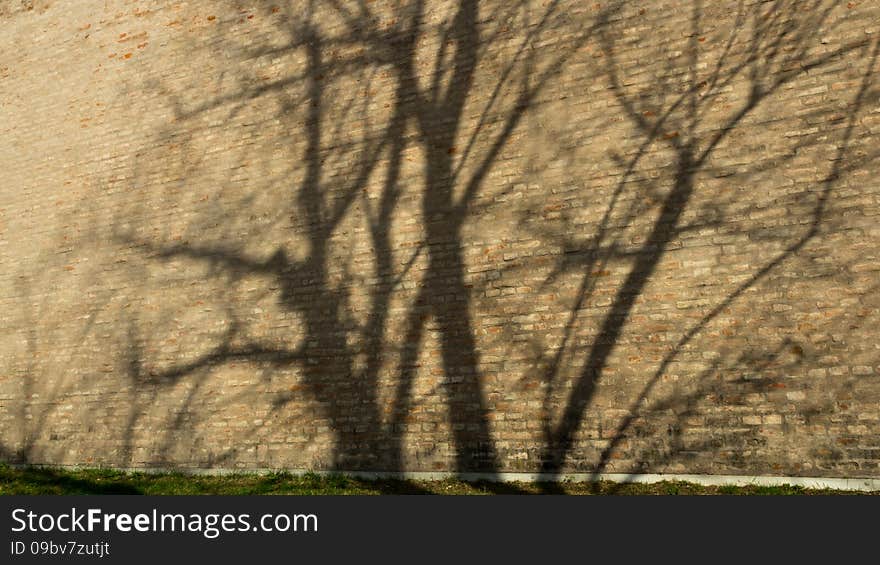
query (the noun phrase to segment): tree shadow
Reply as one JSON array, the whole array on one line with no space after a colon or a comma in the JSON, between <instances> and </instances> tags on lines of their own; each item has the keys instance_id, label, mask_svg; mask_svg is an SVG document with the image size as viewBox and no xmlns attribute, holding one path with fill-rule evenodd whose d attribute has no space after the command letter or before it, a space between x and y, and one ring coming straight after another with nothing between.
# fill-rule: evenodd
<instances>
[{"instance_id":1,"label":"tree shadow","mask_svg":"<svg viewBox=\"0 0 880 565\"><path fill-rule=\"evenodd\" d=\"M701 219L696 225L682 221L696 190L695 178L709 167L714 153L737 126L780 89L803 74L835 62L844 54L866 50L868 41L858 41L818 55L811 54L815 30L822 27L835 5L816 1L800 12L792 2L778 1L766 6L747 6L740 2L737 22L716 61L701 62L700 42L705 41L702 2L693 3L691 15L692 28L684 56L689 63L684 71L671 59L648 91L635 92L626 86L625 70L618 59L613 28L602 27L600 33L605 72L620 108L643 140L630 160L619 159L621 178L594 238L582 245L571 241L562 245L577 252L564 258L549 278L577 269L583 272L581 286L564 337L555 357L546 363L547 399L553 397L553 386L577 313L595 288L596 274L604 271L610 262L629 261L631 267L615 294L586 355L583 368L565 402L563 413L556 425L545 419L545 446L542 458L543 471L551 477L558 476L574 444L575 436L592 401L611 355L617 346L634 307L671 244L685 232L721 224L724 202L715 202L715 210L698 214ZM810 218L802 233L697 321L669 349L620 422L595 466L594 479L604 472L618 447L630 436L633 426L653 412L643 408L654 388L685 347L736 300L819 234L831 195L845 169L865 163L865 159L848 155L851 133L872 81L878 46L874 43L862 83L846 111L846 127L832 165L813 203ZM654 218L639 248L628 251L618 232L608 227L619 197L651 144L661 144L672 159L670 187L664 191L654 180L643 184ZM715 100L732 86L744 83L747 93L742 104L718 122L707 124ZM657 401L655 409L682 402L688 405L706 394L698 387L693 395ZM633 205L621 214L626 224L645 211ZM818 139L799 140L789 155ZM655 466L670 458L653 456L645 459ZM740 178L761 170L762 162L750 171L739 173ZM559 488L549 481L548 493Z\"/></svg>"},{"instance_id":2,"label":"tree shadow","mask_svg":"<svg viewBox=\"0 0 880 565\"><path fill-rule=\"evenodd\" d=\"M207 467L240 465L243 449L260 449L267 423L297 422L306 440L286 447L303 452L327 441L331 458L315 466L338 471L400 471L414 467L498 476L521 435L537 431L524 464L557 480L572 460L583 424L669 252L706 230L764 245L760 263L730 276L737 283L681 315L686 325L655 359L656 368L639 378L635 397L622 399L619 420L599 434L602 447L590 469L599 477L634 437L641 445L634 473L690 459L694 452L725 452L724 440L686 436L700 403L765 393L786 382L773 373L788 355L803 363L803 346L787 339L727 350L687 376L688 384L656 398L661 383L698 336L794 257L808 260L810 246L830 224L829 204L844 175L877 158L851 149L850 141L861 110L871 95L878 46L865 40L817 50L816 29L832 27L832 2L776 0L755 5L740 2L730 32L711 53L701 47L713 26L702 2L691 4L690 28L678 54L634 63L620 32L638 8L617 1L573 18L562 3L451 1L440 7L417 0L384 4L311 0L282 7L263 1L251 12L233 5L192 51L227 61L216 77L192 77L192 84L148 76L138 87L164 101L170 125L137 152L109 230L130 280L108 286L134 286L134 308L120 307L113 344L125 405L117 457L126 466L174 466L180 459ZM576 292L563 311L559 344L544 329L479 301L499 277L521 277L530 301L535 263L502 262L482 276L470 272L475 216L516 197L522 171L568 160L579 141L549 140L551 159L527 165L513 142L564 74L585 70L586 80L609 90L615 104L598 125L625 139L627 150L601 149L613 168L609 199L583 205L595 213L589 238L563 208L521 206L533 238L561 252L540 258L552 266L539 292L566 277L577 279ZM803 120L831 121L837 144L819 183L771 206L790 214L793 230L736 228L736 214L766 212L717 186L756 183L771 169L789 165L827 141L823 133L784 134L783 151L748 162L726 159L741 127L802 77L857 58L868 70L845 109L819 107L800 115ZM499 343L527 334L533 370L522 379L539 390L540 416L501 440L494 419L503 416L500 370L489 372L481 340L488 315L500 319ZM35 417L26 402L20 419L33 427L15 458L31 463L51 412ZM217 449L201 449L196 424L225 426L224 409L241 423ZM726 440L742 446L762 439L746 429L732 431ZM39 371L30 366L23 393L30 399ZM218 128L236 140L219 151L214 137ZM266 23L259 32L241 31L253 15ZM60 398L68 393L60 382L45 395ZM32 358L41 338L34 333L26 344ZM632 80L646 66L654 82ZM574 184L585 167L568 170ZM17 450L0 446L4 459ZM222 368L224 383L211 381Z\"/></svg>"},{"instance_id":3,"label":"tree shadow","mask_svg":"<svg viewBox=\"0 0 880 565\"><path fill-rule=\"evenodd\" d=\"M536 19L528 1L506 4L493 14L481 13L479 1L463 0L450 6L448 19L439 19L420 1L396 3L389 14L366 3L309 2L301 9L261 6L263 15L274 18L284 42L265 48L240 47L238 55L245 61L292 55L304 61L299 71L268 82L240 76L229 93L192 103L168 93L176 124L159 143L183 144L204 117L218 111L228 123L266 96L274 96L279 109L269 118L282 124L282 137L291 147L289 175L273 175L261 190L287 196L274 220L249 225L234 206L208 210L176 238L146 238L120 220L115 239L120 246L137 250L147 260L166 264L181 260L204 265L209 276L228 279L230 286L253 275L269 279L282 311L297 319L302 333L295 348L248 338L248 322L239 320L229 306L224 332L214 347L184 363L150 369L135 338L129 347L131 381L153 391L146 399L151 404L160 390L192 376L203 378L211 369L240 361L272 372L294 370L302 385L290 389L308 392L333 433L333 456L327 467L340 470L404 470L404 439L413 407L414 382L427 333L438 336L441 377L457 472L497 473L500 464L492 432L472 320L461 229L494 164L538 95L562 70L565 63L595 32L597 25L581 30L538 68L533 59L534 43L566 21L556 1L541 8ZM372 262L363 321L352 317L358 266L340 263L339 232L356 207L364 215ZM407 275L411 277L421 271L407 308L396 379L389 403L379 398L390 352L388 328L392 300ZM270 252L250 253L233 237L209 237L197 227L223 224L243 224L249 241L285 222L303 236L295 253L283 240ZM400 224L401 198L418 205L418 237L406 259L395 253L391 227ZM513 59L503 64L497 77L476 75L496 41L518 42ZM369 93L362 102L338 89L354 76L365 85L364 92L384 88L388 95L387 111L373 112ZM363 138L357 139L344 128L358 110L363 112ZM271 405L278 411L301 398L293 392L278 394ZM190 162L181 172L182 183L202 159L188 151ZM131 431L138 416L134 410L127 426L126 453L131 453ZM406 164L414 150L424 159L421 171ZM478 77L481 91L492 90L489 99L473 100ZM212 459L214 464L235 453L231 450ZM335 19L340 25L328 28L320 22ZM518 36L510 31L517 25L526 31Z\"/></svg>"}]
</instances>

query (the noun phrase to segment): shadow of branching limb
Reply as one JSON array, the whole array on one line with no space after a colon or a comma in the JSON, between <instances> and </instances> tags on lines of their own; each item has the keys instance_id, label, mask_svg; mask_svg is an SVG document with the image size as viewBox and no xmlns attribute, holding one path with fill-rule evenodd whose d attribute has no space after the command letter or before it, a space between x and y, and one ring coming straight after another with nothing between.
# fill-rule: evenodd
<instances>
[{"instance_id":1,"label":"shadow of branching limb","mask_svg":"<svg viewBox=\"0 0 880 565\"><path fill-rule=\"evenodd\" d=\"M495 107L499 93L526 58L523 54L540 35L551 30L558 2L551 3L520 44L513 59L503 70L474 128L467 132L462 116L478 70L482 40L477 1L462 1L451 24L440 33L445 40L437 54L429 88L421 87L415 73L414 57L396 58L397 80L406 97L414 102L408 109L413 117L426 157L421 203L427 249L427 270L408 322L405 338L408 349L403 358L395 396L391 432L398 446L392 452L400 453L402 423L409 410L415 363L426 320L433 316L441 335L441 355L456 447L456 471L498 471L498 462L488 420L488 412L480 383L479 362L473 329L469 320L470 292L466 284L461 229L472 203L480 193L484 180L533 101L547 84L560 73L567 59L592 36L595 28L589 27L538 73L525 73L513 105L499 115ZM501 128L497 135L485 134L483 128L493 113ZM472 151L480 137L489 137L482 154ZM420 3L415 3L412 22L419 22L423 16ZM464 150L457 159L457 140L466 134ZM448 70L444 68L447 44L453 44ZM414 23L405 37L418 35ZM446 86L441 86L447 73Z\"/></svg>"},{"instance_id":2,"label":"shadow of branching limb","mask_svg":"<svg viewBox=\"0 0 880 565\"><path fill-rule=\"evenodd\" d=\"M542 457L543 471L555 476L561 471L614 350L618 347L635 306L671 245L690 231L715 226L738 204L723 197L714 200L709 222L699 219L691 224L689 210L704 177L715 174L719 151L742 124L780 93L785 85L844 58L864 57L867 41L862 40L830 50L817 48L816 30L834 25L830 18L834 2L791 2L782 0L753 6L740 1L735 23L719 48L706 52L703 48L707 24L702 2L691 4L690 29L678 56L659 56L654 64L654 80L639 87L629 78L632 63L621 58L614 26L601 26L602 67L618 107L641 142L628 159L616 158L621 178L595 236L585 243L563 242L565 248L579 250L575 257L565 258L551 277L578 269L583 273L575 311L590 297L596 273L610 263L628 262L630 269L618 287L584 356L583 367L572 387L556 424L548 418L544 425L546 446ZM875 44L863 82L847 108L847 125L827 177L817 186L807 224L798 236L687 330L660 362L657 369L633 403L598 460L595 473L602 473L632 426L647 413L642 409L651 391L684 347L724 310L819 233L832 192L846 167L851 132L869 87L876 56ZM629 183L653 145L669 158L668 177L643 183ZM608 229L610 216L623 217L625 226L638 216L650 217L648 228L635 248L619 230ZM562 356L572 347L565 338L555 357L547 363L548 398L554 394L554 384ZM792 149L771 165L777 166L820 139L816 136L792 143ZM760 163L737 162L737 179L758 175L766 164ZM644 192L628 199L630 209L618 210L620 195L634 184ZM631 203L649 201L648 209L640 209ZM569 335L575 322L574 310L565 334Z\"/></svg>"},{"instance_id":3,"label":"shadow of branching limb","mask_svg":"<svg viewBox=\"0 0 880 565\"><path fill-rule=\"evenodd\" d=\"M454 471L498 472L500 465L491 427L474 327L462 231L477 202L485 200L486 180L532 106L597 30L600 22L572 31L558 0L538 7L527 1L487 3L470 0L433 4L418 0L381 4L327 0L258 8L267 25L260 41L237 43L236 21L220 23L215 46L230 62L214 81L184 93L155 83L175 117L156 145L175 146L178 162L167 163L176 186L150 185L149 165L160 161L155 153L144 155L134 175L146 193L141 200L179 211L182 225L157 231L120 220L115 240L158 268L176 272L188 266L192 299L210 304L215 328L207 345L182 351L175 362L158 363L145 346L137 349L136 373L152 375L149 386L172 388L183 381L207 379L214 370L243 364L264 369L263 377L249 389L255 394L270 384L276 392L269 417L297 406L330 430L333 454L326 466L336 469L403 470L407 435L415 403L417 370L428 338L436 339L440 370L437 386L445 403ZM227 132L240 127L246 134L222 157L234 165L213 158L208 131L218 123ZM538 44L556 36L563 38L548 56L536 56ZM256 304L274 326L271 332L253 314Z\"/></svg>"},{"instance_id":4,"label":"shadow of branching limb","mask_svg":"<svg viewBox=\"0 0 880 565\"><path fill-rule=\"evenodd\" d=\"M875 41L867 65L867 71L851 104L844 133L830 171L822 183L822 188L814 207L808 229L802 236L793 242L778 255L756 272L702 318L684 334L663 360L657 370L640 393L630 409L630 415L623 419L615 433L614 438L602 454L597 472L602 472L607 465L615 447L625 435L632 424L641 416L639 408L680 350L684 347L715 318L727 308L746 291L755 285L786 260L801 251L808 242L819 234L832 191L848 167L853 165L853 160L847 161L847 154L859 111L864 103L873 81L873 74L880 48L880 41Z\"/></svg>"}]
</instances>

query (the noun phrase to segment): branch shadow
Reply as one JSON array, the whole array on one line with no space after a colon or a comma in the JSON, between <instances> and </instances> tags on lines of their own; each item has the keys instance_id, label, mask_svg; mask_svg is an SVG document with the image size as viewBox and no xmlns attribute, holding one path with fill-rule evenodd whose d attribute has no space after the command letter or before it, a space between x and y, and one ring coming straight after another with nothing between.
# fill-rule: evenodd
<instances>
[{"instance_id":1,"label":"branch shadow","mask_svg":"<svg viewBox=\"0 0 880 565\"><path fill-rule=\"evenodd\" d=\"M280 411L306 391L333 432L332 470L403 471L406 434L413 407L414 384L429 324L437 331L441 374L439 385L444 394L457 472L497 473L500 469L470 313L472 309L461 230L496 161L540 93L561 72L567 60L597 32L598 24L582 30L538 69L533 62L534 43L566 20L557 0L536 11L527 0L506 4L495 14L484 13L476 0L456 1L447 19L437 20L422 1L396 4L391 18L369 3L308 2L302 9L260 6L275 19L286 42L263 48L244 47L236 53L245 61L293 54L302 60L301 70L261 84L241 76L234 91L196 102L179 99L162 85L154 85L175 111L175 126L158 142L185 145L200 121L218 111L230 122L263 97L276 96L278 110L272 119L283 124L290 151L289 178L275 174L263 185L266 192L284 195L276 220L249 226L241 209L226 206L194 221L184 236L151 238L120 221L114 239L120 247L136 250L146 261L164 265L179 261L202 265L209 276L228 280L230 285L255 275L269 280L281 310L300 321L302 335L296 347L271 345L248 337L247 322L237 321L230 306L225 331L212 348L184 362L156 369L131 339L128 365L136 389L149 391L147 402L184 379L203 379L215 368L239 362L281 374L293 369L302 384L274 398L273 411ZM353 320L353 303L359 266L339 265L338 233L356 208L365 218L372 261L365 320ZM297 230L303 240L297 253L280 240L269 253L251 254L235 237L211 238L200 229L242 223L250 241L284 223ZM493 42L518 41L513 59L504 63L484 106L472 115L478 70ZM395 251L391 227L401 221L401 199L411 202L414 185L422 238L403 262ZM391 303L406 277L414 277L419 269L421 274L404 319L403 344L395 351L388 332ZM370 93L381 75L390 94L384 112L375 112L369 93L361 106L354 95L340 101L337 82L356 76ZM400 355L388 410L380 394L389 356ZM346 122L359 110L363 112L363 138L359 140L345 130ZM131 454L137 412L130 412L125 452ZM407 164L414 149L423 157L423 168L415 175ZM198 156L182 170L182 185L204 159ZM319 24L321 18L334 18L342 24L330 32ZM215 464L235 455L232 448L211 461ZM425 55L425 45L436 49Z\"/></svg>"},{"instance_id":2,"label":"branch shadow","mask_svg":"<svg viewBox=\"0 0 880 565\"><path fill-rule=\"evenodd\" d=\"M675 88L682 72L671 59L650 92L629 92L616 56L615 37L606 27L600 32L605 72L621 109L644 140L629 161L620 160L621 178L596 235L588 244L563 243L563 247L579 250L573 255L565 257L549 279L576 268L583 272L582 283L563 338L563 345L549 362L543 380L549 384L546 396L549 400L563 354L568 351L568 343L578 309L590 298L596 278L611 261L630 260L632 266L615 294L592 343L586 353L583 368L564 405L562 416L554 427L548 417L544 423L545 446L542 458L542 470L552 478L558 476L574 444L575 436L591 404L611 354L617 346L634 307L667 250L677 237L694 227L681 221L696 189L695 176L707 168L715 150L745 118L782 87L808 71L833 63L842 55L865 50L869 42L859 41L819 55L810 55L814 31L824 24L834 6L820 1L811 2L809 8L801 13L791 2L777 1L767 7L739 5L738 23L753 23L745 54L735 53L732 47L746 26L735 26L715 65L699 65L703 15L701 2L693 3L691 15L692 28L687 52L686 89ZM672 362L689 342L744 293L790 257L798 253L819 233L832 191L844 171L850 137L870 85L877 54L876 42L869 55L868 71L846 113L846 129L831 168L814 203L810 221L803 234L763 266L701 318L671 347L629 408L595 466L594 480L606 469L617 448L625 441L632 426L651 412L641 408ZM654 183L648 183L645 191L657 208L651 229L638 249L621 251L624 246L607 226L619 196L649 145L660 142L673 158L674 168L670 187L663 194ZM741 80L748 84L748 94L743 104L713 129L702 125L712 101L733 82ZM623 214L625 224L642 211L632 207ZM715 210L716 219L696 225L697 229L719 224L721 216ZM546 483L546 492L559 492L559 486L553 481ZM698 68L711 68L709 75L701 78Z\"/></svg>"}]
</instances>

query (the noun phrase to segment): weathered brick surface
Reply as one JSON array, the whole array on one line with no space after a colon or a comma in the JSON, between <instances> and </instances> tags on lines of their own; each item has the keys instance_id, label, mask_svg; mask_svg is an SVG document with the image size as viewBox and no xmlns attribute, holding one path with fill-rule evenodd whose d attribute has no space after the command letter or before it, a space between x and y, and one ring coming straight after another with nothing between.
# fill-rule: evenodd
<instances>
[{"instance_id":1,"label":"weathered brick surface","mask_svg":"<svg viewBox=\"0 0 880 565\"><path fill-rule=\"evenodd\" d=\"M467 2L426 2L421 13L386 2L32 1L3 3L0 48L0 431L2 460L66 464L200 467L733 473L880 476L880 229L878 49L880 4L870 1Z\"/></svg>"}]
</instances>

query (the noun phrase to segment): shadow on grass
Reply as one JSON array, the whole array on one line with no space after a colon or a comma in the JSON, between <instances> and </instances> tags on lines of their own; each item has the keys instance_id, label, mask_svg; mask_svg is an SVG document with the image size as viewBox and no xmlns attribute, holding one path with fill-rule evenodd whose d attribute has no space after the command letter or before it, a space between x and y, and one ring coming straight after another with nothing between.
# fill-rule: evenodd
<instances>
[{"instance_id":1,"label":"shadow on grass","mask_svg":"<svg viewBox=\"0 0 880 565\"><path fill-rule=\"evenodd\" d=\"M71 470L29 467L18 468L0 465L0 495L72 495L131 494L154 495L446 495L486 495L547 494L546 485L541 483L484 481L468 482L456 479L437 481L420 481L397 479L369 479L343 475L295 474L284 472L263 475L237 474L223 476L197 475L182 473L129 473L112 470ZM650 484L609 482L573 482L562 481L553 483L552 494L575 495L777 495L880 494L880 491L864 492L810 489L791 485L765 486L706 486L680 481L666 481Z\"/></svg>"},{"instance_id":2,"label":"shadow on grass","mask_svg":"<svg viewBox=\"0 0 880 565\"><path fill-rule=\"evenodd\" d=\"M58 494L71 495L94 494L124 494L133 495L144 494L140 489L128 483L124 474L117 472L85 471L73 473L46 468L31 468L17 469L2 465L0 469L0 494Z\"/></svg>"}]
</instances>

